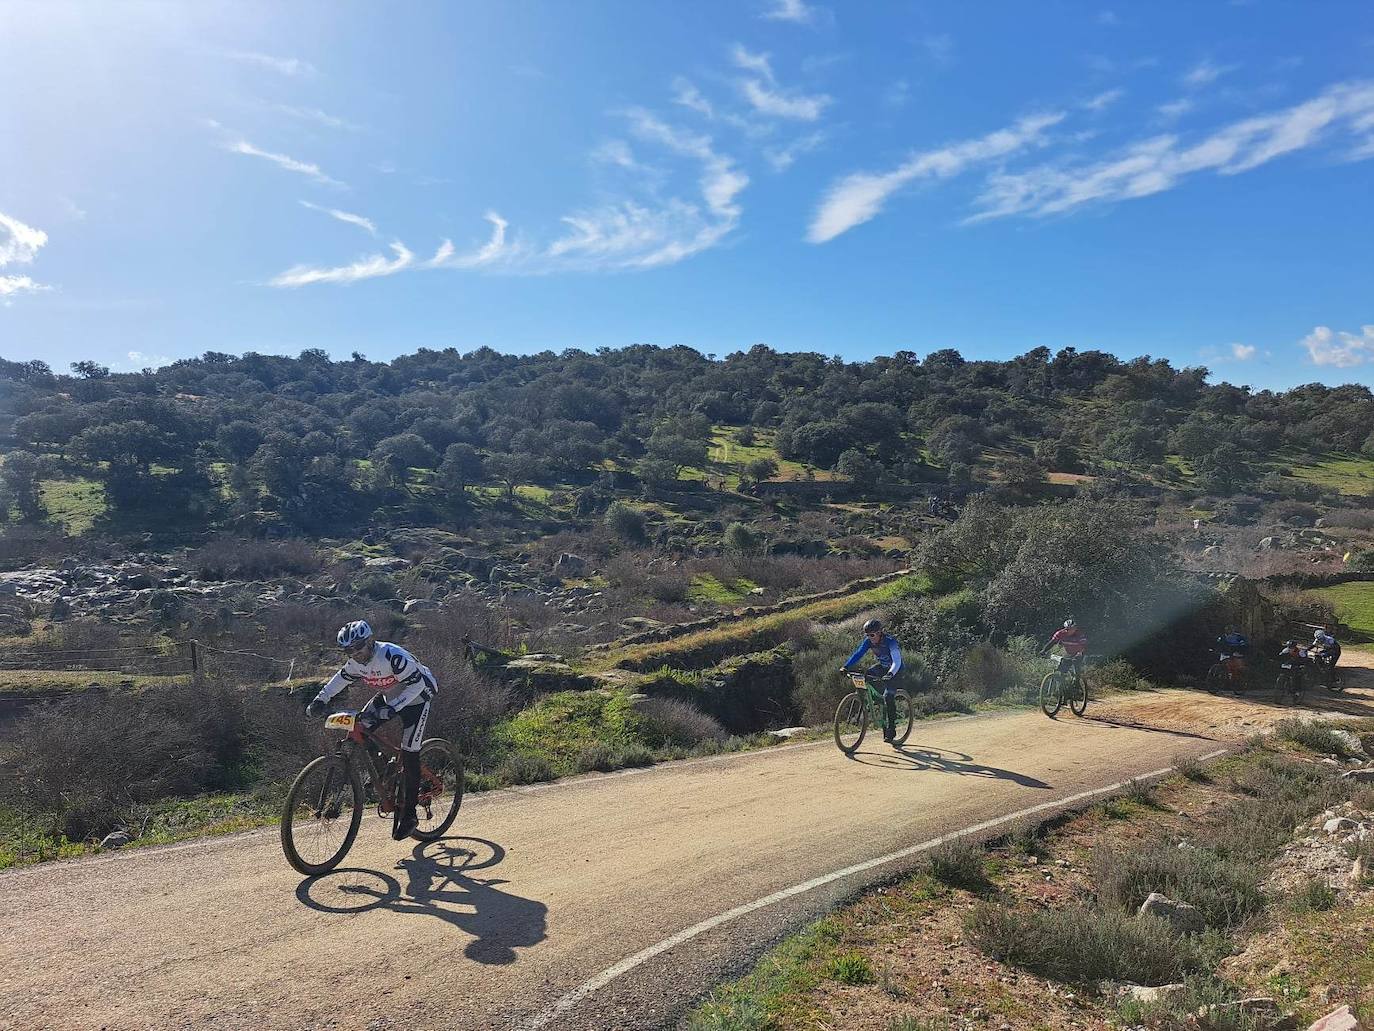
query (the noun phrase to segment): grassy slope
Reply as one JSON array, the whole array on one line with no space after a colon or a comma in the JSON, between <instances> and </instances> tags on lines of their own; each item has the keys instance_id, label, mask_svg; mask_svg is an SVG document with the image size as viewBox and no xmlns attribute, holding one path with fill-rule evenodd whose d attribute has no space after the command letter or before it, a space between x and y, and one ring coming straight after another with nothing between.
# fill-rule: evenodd
<instances>
[{"instance_id":1,"label":"grassy slope","mask_svg":"<svg viewBox=\"0 0 1374 1031\"><path fill-rule=\"evenodd\" d=\"M1352 636L1363 642L1374 641L1374 582L1353 582L1317 589L1312 592L1331 602L1334 606L1341 621L1353 630Z\"/></svg>"}]
</instances>

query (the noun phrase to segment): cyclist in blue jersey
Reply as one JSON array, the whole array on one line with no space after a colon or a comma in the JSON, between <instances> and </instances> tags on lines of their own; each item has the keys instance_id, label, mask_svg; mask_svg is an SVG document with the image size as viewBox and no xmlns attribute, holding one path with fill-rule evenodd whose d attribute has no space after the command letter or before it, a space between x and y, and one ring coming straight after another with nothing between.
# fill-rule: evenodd
<instances>
[{"instance_id":1,"label":"cyclist in blue jersey","mask_svg":"<svg viewBox=\"0 0 1374 1031\"><path fill-rule=\"evenodd\" d=\"M867 675L879 677L885 682L883 694L886 725L884 732L884 741L889 742L893 741L896 722L895 694L896 690L895 679L902 669L902 657L898 643L894 637L886 633L879 619L869 619L863 626L863 639L842 667L842 671L848 673L870 651L875 662L865 671Z\"/></svg>"}]
</instances>

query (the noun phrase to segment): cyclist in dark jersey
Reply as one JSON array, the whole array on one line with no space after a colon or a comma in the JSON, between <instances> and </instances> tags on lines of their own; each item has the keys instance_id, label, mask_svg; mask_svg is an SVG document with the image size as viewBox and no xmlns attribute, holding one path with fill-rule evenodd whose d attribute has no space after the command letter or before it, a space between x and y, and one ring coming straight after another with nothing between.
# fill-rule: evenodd
<instances>
[{"instance_id":1,"label":"cyclist in dark jersey","mask_svg":"<svg viewBox=\"0 0 1374 1031\"><path fill-rule=\"evenodd\" d=\"M883 699L887 726L884 731L884 741L889 742L893 741L896 722L896 686L894 681L902 668L902 657L898 643L895 638L885 632L880 620L870 619L863 626L863 640L842 666L842 671L848 672L871 650L874 663L866 672L869 676L880 676L884 683Z\"/></svg>"}]
</instances>

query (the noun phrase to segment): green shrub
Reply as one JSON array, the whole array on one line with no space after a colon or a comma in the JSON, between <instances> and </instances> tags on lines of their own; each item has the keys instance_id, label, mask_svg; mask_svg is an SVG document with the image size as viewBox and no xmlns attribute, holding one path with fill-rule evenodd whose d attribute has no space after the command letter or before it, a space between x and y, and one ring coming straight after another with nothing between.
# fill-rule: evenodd
<instances>
[{"instance_id":1,"label":"green shrub","mask_svg":"<svg viewBox=\"0 0 1374 1031\"><path fill-rule=\"evenodd\" d=\"M944 840L932 850L929 857L930 872L938 880L947 885L980 892L988 886L985 868L985 852L982 845L963 836Z\"/></svg>"},{"instance_id":2,"label":"green shrub","mask_svg":"<svg viewBox=\"0 0 1374 1031\"><path fill-rule=\"evenodd\" d=\"M1290 897L1289 902L1292 908L1299 912L1323 912L1332 909L1336 902L1336 894L1332 887L1324 880L1319 878L1311 878Z\"/></svg>"},{"instance_id":3,"label":"green shrub","mask_svg":"<svg viewBox=\"0 0 1374 1031\"><path fill-rule=\"evenodd\" d=\"M609 772L623 768L622 752L605 742L593 742L582 746L571 764L577 772Z\"/></svg>"},{"instance_id":4,"label":"green shrub","mask_svg":"<svg viewBox=\"0 0 1374 1031\"><path fill-rule=\"evenodd\" d=\"M692 747L705 740L724 741L728 735L719 721L686 702L666 697L643 699L636 707L642 726L642 732L647 743L653 747L685 746Z\"/></svg>"},{"instance_id":5,"label":"green shrub","mask_svg":"<svg viewBox=\"0 0 1374 1031\"><path fill-rule=\"evenodd\" d=\"M971 713L975 711L977 699L968 693L943 689L937 689L912 695L912 708L917 717L921 718L944 713Z\"/></svg>"},{"instance_id":6,"label":"green shrub","mask_svg":"<svg viewBox=\"0 0 1374 1031\"><path fill-rule=\"evenodd\" d=\"M805 723L812 726L830 723L841 698L853 689L851 682L839 673L838 669L854 648L853 633L831 628L824 628L816 632L814 642L808 647L800 648L793 657L794 696Z\"/></svg>"},{"instance_id":7,"label":"green shrub","mask_svg":"<svg viewBox=\"0 0 1374 1031\"><path fill-rule=\"evenodd\" d=\"M776 1026L761 1003L746 995L708 1003L691 1016L687 1025L689 1031L772 1031Z\"/></svg>"},{"instance_id":8,"label":"green shrub","mask_svg":"<svg viewBox=\"0 0 1374 1031\"><path fill-rule=\"evenodd\" d=\"M967 930L976 945L989 956L1047 978L1066 983L1090 983L1108 979L1153 985L1175 982L1184 974L1200 968L1208 958L1197 944L1175 932L1167 922L1150 917L1132 917L1116 911L1097 912L1083 908L1059 910L1014 909L993 903L980 903L967 920Z\"/></svg>"},{"instance_id":9,"label":"green shrub","mask_svg":"<svg viewBox=\"0 0 1374 1031\"><path fill-rule=\"evenodd\" d=\"M1150 690L1153 686L1146 680L1128 663L1120 659L1115 659L1089 669L1089 681L1100 691L1125 691Z\"/></svg>"},{"instance_id":10,"label":"green shrub","mask_svg":"<svg viewBox=\"0 0 1374 1031\"><path fill-rule=\"evenodd\" d=\"M354 592L370 600L379 601L394 599L398 596L397 588L390 578L382 574L366 574L355 580L352 586Z\"/></svg>"},{"instance_id":11,"label":"green shrub","mask_svg":"<svg viewBox=\"0 0 1374 1031\"><path fill-rule=\"evenodd\" d=\"M1205 783L1211 780L1198 757L1188 755L1180 755L1175 760L1173 767L1175 773L1190 781L1201 783Z\"/></svg>"},{"instance_id":12,"label":"green shrub","mask_svg":"<svg viewBox=\"0 0 1374 1031\"><path fill-rule=\"evenodd\" d=\"M835 957L828 963L825 969L826 976L843 984L854 986L870 985L877 981L869 960L860 950L849 950Z\"/></svg>"},{"instance_id":13,"label":"green shrub","mask_svg":"<svg viewBox=\"0 0 1374 1031\"><path fill-rule=\"evenodd\" d=\"M615 501L608 508L604 517L604 524L611 533L623 540L633 543L642 543L645 538L645 517L641 511L619 501Z\"/></svg>"},{"instance_id":14,"label":"green shrub","mask_svg":"<svg viewBox=\"0 0 1374 1031\"><path fill-rule=\"evenodd\" d=\"M1355 757L1357 753L1328 727L1317 723L1292 718L1288 718L1277 723L1274 730L1278 737L1292 742L1317 754L1348 758Z\"/></svg>"},{"instance_id":15,"label":"green shrub","mask_svg":"<svg viewBox=\"0 0 1374 1031\"><path fill-rule=\"evenodd\" d=\"M497 777L502 782L515 785L523 785L556 780L557 774L550 762L542 756L525 753L517 753L504 759L497 770Z\"/></svg>"},{"instance_id":16,"label":"green shrub","mask_svg":"<svg viewBox=\"0 0 1374 1031\"><path fill-rule=\"evenodd\" d=\"M1262 871L1258 866L1243 859L1221 857L1208 848L1179 848L1162 841L1139 843L1126 850L1108 847L1097 848L1092 855L1099 904L1126 914L1133 914L1152 891L1195 905L1209 926L1225 929L1236 927L1264 907L1264 897L1260 890Z\"/></svg>"}]
</instances>

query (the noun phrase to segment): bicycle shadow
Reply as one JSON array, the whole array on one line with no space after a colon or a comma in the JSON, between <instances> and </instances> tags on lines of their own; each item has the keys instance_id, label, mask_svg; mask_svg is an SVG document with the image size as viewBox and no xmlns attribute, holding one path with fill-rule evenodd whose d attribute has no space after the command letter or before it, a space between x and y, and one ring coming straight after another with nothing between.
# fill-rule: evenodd
<instances>
[{"instance_id":1,"label":"bicycle shadow","mask_svg":"<svg viewBox=\"0 0 1374 1031\"><path fill-rule=\"evenodd\" d=\"M396 863L406 885L389 873L365 868L343 868L302 880L296 890L297 899L308 908L325 913L358 914L381 908L399 914L429 916L443 921L471 936L463 952L470 960L489 965L506 965L518 959L516 949L530 947L546 939L547 905L499 889L506 879L471 877L472 872L497 866L505 857L505 848L494 842L474 837L452 837L415 845L411 855Z\"/></svg>"},{"instance_id":2,"label":"bicycle shadow","mask_svg":"<svg viewBox=\"0 0 1374 1031\"><path fill-rule=\"evenodd\" d=\"M885 746L885 751L857 751L849 758L861 764L904 772L929 771L1010 781L1021 786L1044 789L1050 789L1052 785L1031 776L975 762L970 754L940 748L908 744L895 747Z\"/></svg>"}]
</instances>

